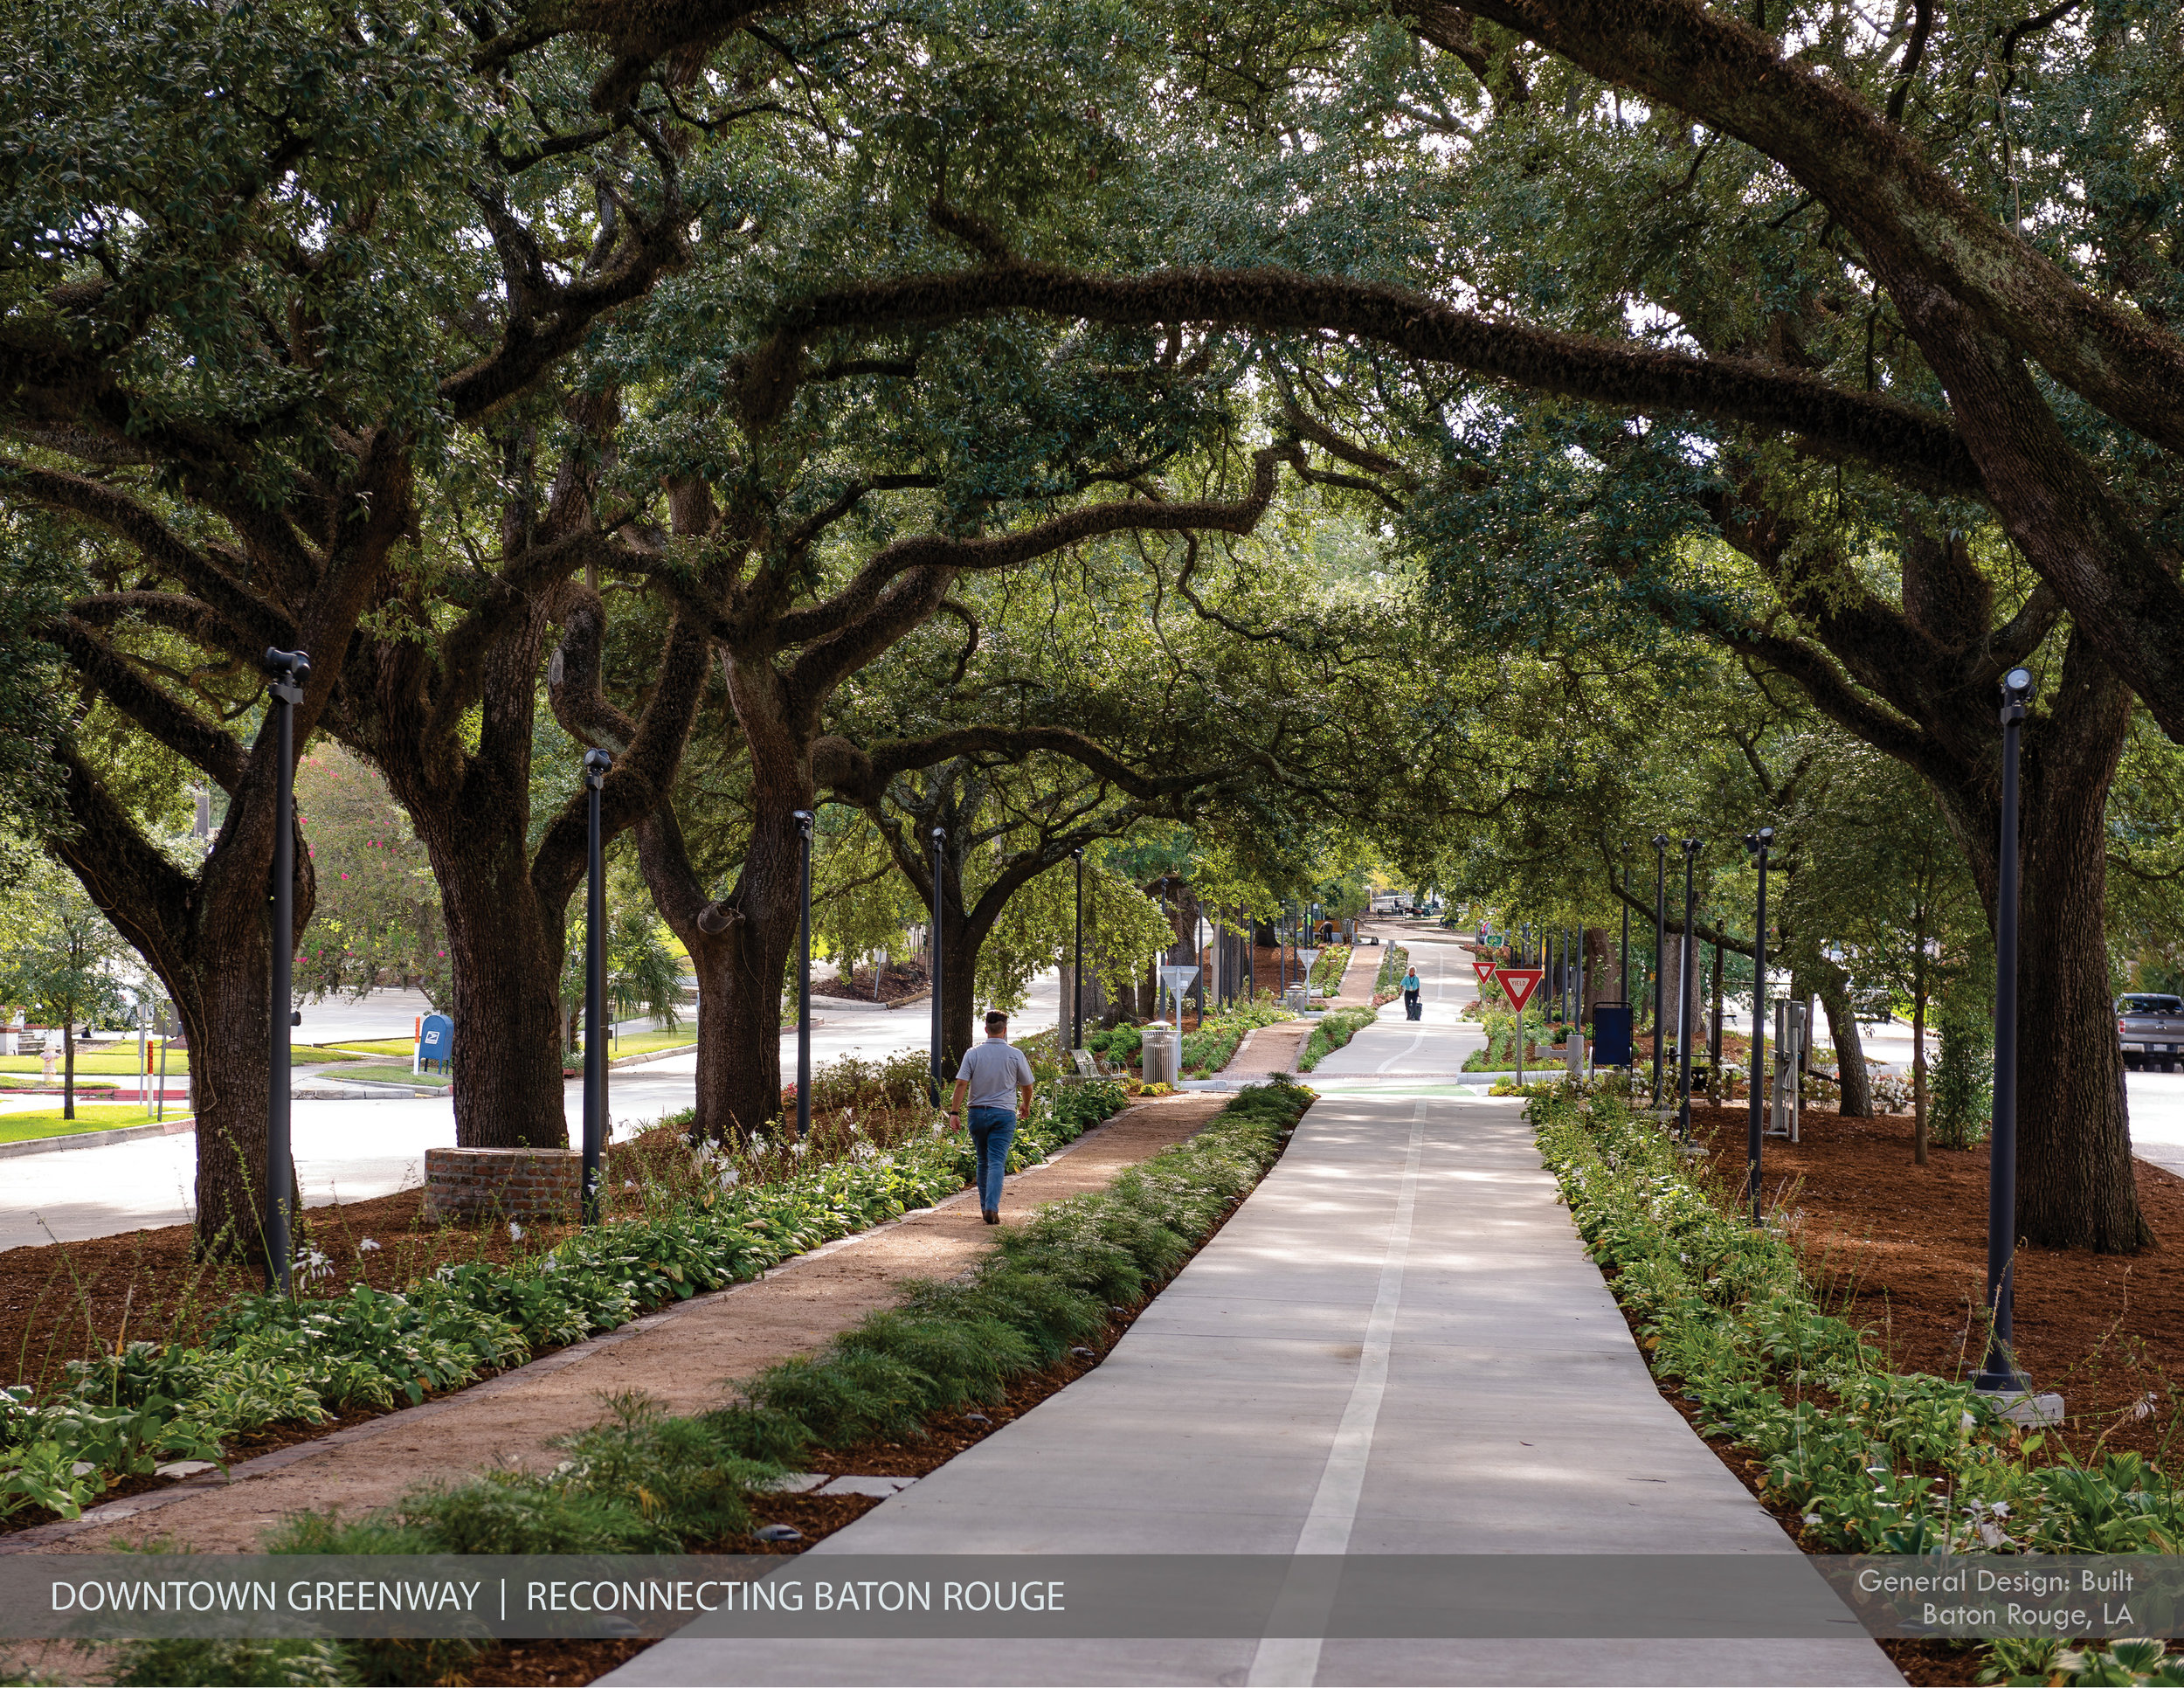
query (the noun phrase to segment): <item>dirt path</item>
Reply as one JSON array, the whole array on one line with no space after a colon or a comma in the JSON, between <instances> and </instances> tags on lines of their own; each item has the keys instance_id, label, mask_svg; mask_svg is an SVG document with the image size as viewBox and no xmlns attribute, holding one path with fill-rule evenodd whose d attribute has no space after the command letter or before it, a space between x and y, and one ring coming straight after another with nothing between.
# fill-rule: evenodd
<instances>
[{"instance_id":1,"label":"dirt path","mask_svg":"<svg viewBox=\"0 0 2184 1688\"><path fill-rule=\"evenodd\" d=\"M725 1382L822 1344L896 1297L899 1280L960 1272L992 1239L968 1189L935 1207L786 1263L762 1279L692 1300L448 1397L361 1424L233 1467L228 1478L118 1500L80 1519L0 1538L0 1552L105 1551L114 1545L164 1537L200 1552L253 1552L263 1532L289 1512L337 1505L352 1512L390 1503L422 1479L459 1477L496 1463L552 1464L551 1438L595 1422L606 1395L639 1390L684 1413L720 1404ZM1019 1218L1047 1201L1103 1186L1122 1171L1192 1133L1227 1102L1220 1094L1186 1093L1137 1103L1048 1163L1007 1180L1003 1215Z\"/></svg>"}]
</instances>

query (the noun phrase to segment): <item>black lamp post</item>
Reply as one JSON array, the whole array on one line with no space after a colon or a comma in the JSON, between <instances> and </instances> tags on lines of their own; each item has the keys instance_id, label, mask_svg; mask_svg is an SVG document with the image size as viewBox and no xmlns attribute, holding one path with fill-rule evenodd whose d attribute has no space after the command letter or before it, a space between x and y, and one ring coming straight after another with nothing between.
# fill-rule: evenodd
<instances>
[{"instance_id":1,"label":"black lamp post","mask_svg":"<svg viewBox=\"0 0 2184 1688\"><path fill-rule=\"evenodd\" d=\"M945 828L936 825L930 831L931 858L930 869L933 895L933 920L930 949L932 961L930 1074L932 1105L940 1107L943 1095L944 958L943 910L944 900L943 855L946 835Z\"/></svg>"},{"instance_id":2,"label":"black lamp post","mask_svg":"<svg viewBox=\"0 0 2184 1688\"><path fill-rule=\"evenodd\" d=\"M588 866L584 1055L582 1129L582 1219L586 1227L599 1223L601 1170L605 1127L606 1028L605 1023L605 950L604 871L601 808L603 783L613 759L608 751L593 749L584 757L588 814Z\"/></svg>"},{"instance_id":3,"label":"black lamp post","mask_svg":"<svg viewBox=\"0 0 2184 1688\"><path fill-rule=\"evenodd\" d=\"M815 815L810 810L793 811L800 841L800 944L798 984L798 1005L797 1134L799 1143L808 1138L811 1128L811 965L812 858Z\"/></svg>"},{"instance_id":4,"label":"black lamp post","mask_svg":"<svg viewBox=\"0 0 2184 1688\"><path fill-rule=\"evenodd\" d=\"M1083 944L1083 849L1080 847L1071 852L1075 866L1075 945L1072 979L1072 997L1070 1046L1072 1049L1082 1049Z\"/></svg>"},{"instance_id":5,"label":"black lamp post","mask_svg":"<svg viewBox=\"0 0 2184 1688\"><path fill-rule=\"evenodd\" d=\"M270 1015L270 1061L263 1213L269 1286L285 1295L291 1292L293 1264L291 1197L294 1186L291 1141L291 1029L296 1019L293 1007L292 969L294 945L294 706L301 701L310 667L307 654L268 649L264 657L277 724L277 784L273 875L273 919Z\"/></svg>"},{"instance_id":6,"label":"black lamp post","mask_svg":"<svg viewBox=\"0 0 2184 1688\"><path fill-rule=\"evenodd\" d=\"M1653 1108L1659 1110L1662 1102L1664 1044L1665 924L1665 852L1669 841L1666 835L1657 834L1651 840L1656 854L1656 893L1654 922L1655 929L1655 957L1654 995Z\"/></svg>"},{"instance_id":7,"label":"black lamp post","mask_svg":"<svg viewBox=\"0 0 2184 1688\"><path fill-rule=\"evenodd\" d=\"M2017 667L2004 675L2000 717L2003 729L2003 748L1997 924L1994 1090L1987 1289L1991 1329L1988 1350L1973 1387L1982 1391L2022 1395L2031 1389L2014 1354L2014 1247L2016 1225L2015 1135L2018 923L2020 892L2019 834L2019 737L2034 680L2028 670Z\"/></svg>"},{"instance_id":8,"label":"black lamp post","mask_svg":"<svg viewBox=\"0 0 2184 1688\"><path fill-rule=\"evenodd\" d=\"M1751 1091L1748 1120L1747 1198L1753 1228L1760 1227L1764 1125L1763 1103L1764 1052L1766 1035L1766 881L1773 829L1765 827L1744 840L1758 869L1758 882L1754 944L1754 1000L1751 1050Z\"/></svg>"},{"instance_id":9,"label":"black lamp post","mask_svg":"<svg viewBox=\"0 0 2184 1688\"><path fill-rule=\"evenodd\" d=\"M1628 988L1629 932L1628 872L1629 845L1625 844L1621 848L1621 933L1618 988L1624 1005L1628 1007L1632 1002Z\"/></svg>"},{"instance_id":10,"label":"black lamp post","mask_svg":"<svg viewBox=\"0 0 2184 1688\"><path fill-rule=\"evenodd\" d=\"M1686 876L1683 930L1680 937L1677 1016L1679 1087L1678 1131L1687 1142L1690 1134L1691 1035L1687 1022L1690 1000L1691 968L1694 958L1693 927L1695 920L1695 861L1703 842L1698 838L1687 838L1683 844Z\"/></svg>"}]
</instances>

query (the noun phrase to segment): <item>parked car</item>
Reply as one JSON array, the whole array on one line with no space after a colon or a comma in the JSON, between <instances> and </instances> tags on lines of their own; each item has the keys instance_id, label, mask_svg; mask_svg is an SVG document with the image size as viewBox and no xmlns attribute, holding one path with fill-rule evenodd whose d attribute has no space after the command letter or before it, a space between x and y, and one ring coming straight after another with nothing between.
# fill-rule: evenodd
<instances>
[{"instance_id":1,"label":"parked car","mask_svg":"<svg viewBox=\"0 0 2184 1688\"><path fill-rule=\"evenodd\" d=\"M2118 1033L2126 1069L2175 1072L2181 1046L2184 1046L2184 999L2175 995L2134 993L2118 997L2115 1003Z\"/></svg>"}]
</instances>

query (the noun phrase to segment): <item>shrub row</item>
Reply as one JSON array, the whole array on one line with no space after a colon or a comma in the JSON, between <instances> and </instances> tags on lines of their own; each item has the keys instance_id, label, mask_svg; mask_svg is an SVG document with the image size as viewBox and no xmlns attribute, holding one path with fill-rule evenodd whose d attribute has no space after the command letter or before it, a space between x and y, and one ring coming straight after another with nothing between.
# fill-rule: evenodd
<instances>
[{"instance_id":1,"label":"shrub row","mask_svg":"<svg viewBox=\"0 0 2184 1688\"><path fill-rule=\"evenodd\" d=\"M1409 952L1406 945L1389 945L1383 957L1374 981L1373 994L1376 1004L1389 1000L1400 994L1402 980L1409 969Z\"/></svg>"},{"instance_id":2,"label":"shrub row","mask_svg":"<svg viewBox=\"0 0 2184 1688\"><path fill-rule=\"evenodd\" d=\"M1299 1057L1299 1069L1310 1072L1327 1054L1347 1044L1358 1030L1376 1021L1379 1011L1367 1006L1330 1011L1317 1020Z\"/></svg>"},{"instance_id":3,"label":"shrub row","mask_svg":"<svg viewBox=\"0 0 2184 1688\"><path fill-rule=\"evenodd\" d=\"M1632 1317L1654 1371L1698 1407L1702 1429L1753 1451L1764 1463L1761 1491L1797 1518L1800 1544L1817 1553L2176 1553L2184 1539L2184 1499L2163 1472L2130 1451L2080 1461L2058 1440L2010 1424L1966 1384L1925 1374L1897 1374L1858 1328L1822 1311L1805 1277L1794 1243L1775 1226L1756 1230L1696 1182L1668 1135L1606 1090L1557 1087L1528 1105L1541 1148L1593 1258L1614 1270L1611 1289ZM1998 1669L2042 1681L2063 1642L2011 1643L1998 1651ZM2130 1674L2086 1679L2131 1682Z\"/></svg>"},{"instance_id":4,"label":"shrub row","mask_svg":"<svg viewBox=\"0 0 2184 1688\"><path fill-rule=\"evenodd\" d=\"M729 1549L752 1527L754 1506L812 1449L923 1435L930 1415L1000 1399L1012 1378L1049 1366L1106 1328L1110 1305L1139 1302L1171 1274L1277 1158L1285 1135L1312 1100L1310 1090L1280 1081L1241 1092L1199 1134L1123 1173L1103 1190L1055 1201L1023 1226L1006 1228L975 1269L957 1279L915 1285L901 1305L875 1313L813 1355L785 1360L737 1385L741 1399L712 1413L675 1417L641 1398L617 1400L605 1422L563 1440L564 1461L550 1473L495 1470L451 1485L420 1487L391 1508L351 1519L329 1512L290 1518L266 1540L266 1552L294 1553L639 1553ZM168 1640L130 1644L117 1684L360 1683L437 1681L460 1668L469 1643L445 1642L228 1642Z\"/></svg>"},{"instance_id":5,"label":"shrub row","mask_svg":"<svg viewBox=\"0 0 2184 1688\"><path fill-rule=\"evenodd\" d=\"M1202 1077L1220 1071L1234 1055L1243 1038L1253 1029L1296 1018L1292 1013L1270 1000L1250 1002L1240 1000L1220 1013L1206 1018L1196 1030L1183 1036L1179 1050L1179 1067L1184 1075Z\"/></svg>"},{"instance_id":6,"label":"shrub row","mask_svg":"<svg viewBox=\"0 0 2184 1688\"><path fill-rule=\"evenodd\" d=\"M116 1353L69 1363L69 1380L55 1397L39 1401L27 1385L0 1389L0 1518L33 1504L72 1518L117 1481L175 1459L221 1457L221 1439L277 1422L313 1423L347 1408L393 1408L625 1322L668 1302L753 1277L792 1256L934 1202L970 1181L976 1160L966 1134L942 1135L935 1128L885 1150L866 1143L843 1160L767 1183L743 1183L733 1164L699 1153L701 1166L717 1167L717 1180L663 1210L571 1235L547 1253L512 1263L475 1262L448 1267L397 1293L357 1284L338 1297L249 1294L232 1300L203 1345L131 1343ZM1120 1083L1046 1088L1012 1148L1011 1169L1033 1165L1123 1105Z\"/></svg>"}]
</instances>

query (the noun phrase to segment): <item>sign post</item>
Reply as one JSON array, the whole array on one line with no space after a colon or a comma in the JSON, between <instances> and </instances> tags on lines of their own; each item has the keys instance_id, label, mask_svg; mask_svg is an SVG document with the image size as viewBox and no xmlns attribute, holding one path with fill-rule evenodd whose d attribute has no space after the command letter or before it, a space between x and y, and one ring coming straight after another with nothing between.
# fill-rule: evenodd
<instances>
[{"instance_id":1,"label":"sign post","mask_svg":"<svg viewBox=\"0 0 2184 1688\"><path fill-rule=\"evenodd\" d=\"M1524 1081L1524 1061L1526 1040L1523 1022L1523 1013L1531 996L1542 981L1545 970L1542 967L1500 967L1496 970L1495 976L1510 1001L1517 1015L1516 1044L1516 1083L1521 1090Z\"/></svg>"},{"instance_id":2,"label":"sign post","mask_svg":"<svg viewBox=\"0 0 2184 1688\"><path fill-rule=\"evenodd\" d=\"M1306 1013L1310 1011L1311 990L1311 969L1320 951L1319 948L1298 946L1296 952L1301 970L1303 1007Z\"/></svg>"},{"instance_id":3,"label":"sign post","mask_svg":"<svg viewBox=\"0 0 2184 1688\"><path fill-rule=\"evenodd\" d=\"M1199 969L1196 964L1189 965L1162 965L1158 971L1163 986L1169 992L1171 1020L1179 1040L1180 1031L1180 997L1196 980Z\"/></svg>"}]
</instances>

